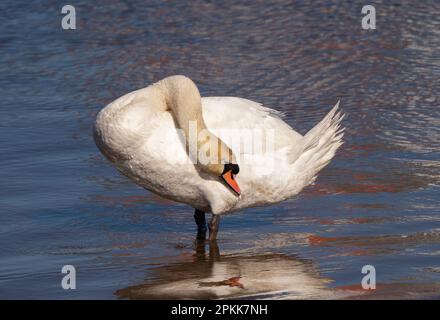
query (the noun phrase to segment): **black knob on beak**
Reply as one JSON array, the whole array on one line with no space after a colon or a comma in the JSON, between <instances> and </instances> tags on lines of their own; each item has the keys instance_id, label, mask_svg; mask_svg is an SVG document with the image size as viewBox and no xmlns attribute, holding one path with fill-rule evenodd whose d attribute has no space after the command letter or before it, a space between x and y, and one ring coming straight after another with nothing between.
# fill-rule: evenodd
<instances>
[{"instance_id":1,"label":"black knob on beak","mask_svg":"<svg viewBox=\"0 0 440 320\"><path fill-rule=\"evenodd\" d=\"M240 170L238 165L236 164L229 163L224 165L224 170L222 174L226 173L224 172L233 171L231 172L235 175L238 174Z\"/></svg>"}]
</instances>

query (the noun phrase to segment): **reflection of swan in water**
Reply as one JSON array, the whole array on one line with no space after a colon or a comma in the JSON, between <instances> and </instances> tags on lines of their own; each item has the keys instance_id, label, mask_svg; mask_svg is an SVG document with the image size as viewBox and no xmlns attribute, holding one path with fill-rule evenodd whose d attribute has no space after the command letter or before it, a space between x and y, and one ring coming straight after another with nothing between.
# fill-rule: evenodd
<instances>
[{"instance_id":1,"label":"reflection of swan in water","mask_svg":"<svg viewBox=\"0 0 440 320\"><path fill-rule=\"evenodd\" d=\"M161 281L147 283L119 290L115 293L121 298L142 299L225 299L229 298L276 299L329 298L334 295L331 290L327 289L328 279L321 278L311 262L290 257L280 254L259 254L251 256L241 256L233 255L220 256L217 244L213 242L210 246L210 254L207 258L204 251L205 244L198 244L195 261L161 267L155 270L155 276Z\"/></svg>"}]
</instances>

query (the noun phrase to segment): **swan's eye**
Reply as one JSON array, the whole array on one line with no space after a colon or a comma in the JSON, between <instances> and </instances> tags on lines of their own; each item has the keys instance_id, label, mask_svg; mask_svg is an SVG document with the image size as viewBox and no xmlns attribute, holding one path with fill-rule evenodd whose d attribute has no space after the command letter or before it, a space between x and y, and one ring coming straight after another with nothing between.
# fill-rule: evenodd
<instances>
[{"instance_id":1,"label":"swan's eye","mask_svg":"<svg viewBox=\"0 0 440 320\"><path fill-rule=\"evenodd\" d=\"M238 165L237 164L227 163L229 164L225 164L223 174L229 171L233 171L231 172L235 175L238 174L240 170Z\"/></svg>"}]
</instances>

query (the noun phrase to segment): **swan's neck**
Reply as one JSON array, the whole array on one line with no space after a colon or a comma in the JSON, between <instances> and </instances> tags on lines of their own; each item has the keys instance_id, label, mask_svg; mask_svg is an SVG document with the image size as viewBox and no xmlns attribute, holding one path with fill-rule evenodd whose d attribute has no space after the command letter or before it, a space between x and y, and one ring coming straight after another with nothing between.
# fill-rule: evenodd
<instances>
[{"instance_id":1,"label":"swan's neck","mask_svg":"<svg viewBox=\"0 0 440 320\"><path fill-rule=\"evenodd\" d=\"M232 152L223 142L207 129L206 125L203 119L201 97L198 89L191 79L181 76L173 76L164 79L158 83L159 87L163 93L167 108L172 112L177 125L182 130L185 135L187 149L192 160L199 164L201 168L208 172L219 175L223 172L223 163L231 162L233 157ZM201 162L199 150L208 150L209 157L212 161L206 164L206 158Z\"/></svg>"},{"instance_id":2,"label":"swan's neck","mask_svg":"<svg viewBox=\"0 0 440 320\"><path fill-rule=\"evenodd\" d=\"M158 83L164 94L164 98L168 109L172 112L176 122L180 129L182 129L187 137L189 137L191 126L196 124L197 131L207 130L205 123L203 119L201 100L201 97L197 87L190 79L182 76L172 76L165 79Z\"/></svg>"}]
</instances>

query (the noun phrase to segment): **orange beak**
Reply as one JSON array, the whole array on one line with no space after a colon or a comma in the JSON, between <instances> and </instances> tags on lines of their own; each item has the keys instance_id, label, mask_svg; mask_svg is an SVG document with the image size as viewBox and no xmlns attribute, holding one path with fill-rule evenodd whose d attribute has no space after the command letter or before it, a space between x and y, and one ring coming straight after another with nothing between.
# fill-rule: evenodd
<instances>
[{"instance_id":1,"label":"orange beak","mask_svg":"<svg viewBox=\"0 0 440 320\"><path fill-rule=\"evenodd\" d=\"M221 175L222 178L231 189L238 195L240 195L241 191L240 188L237 183L232 172L232 170L230 170Z\"/></svg>"}]
</instances>

